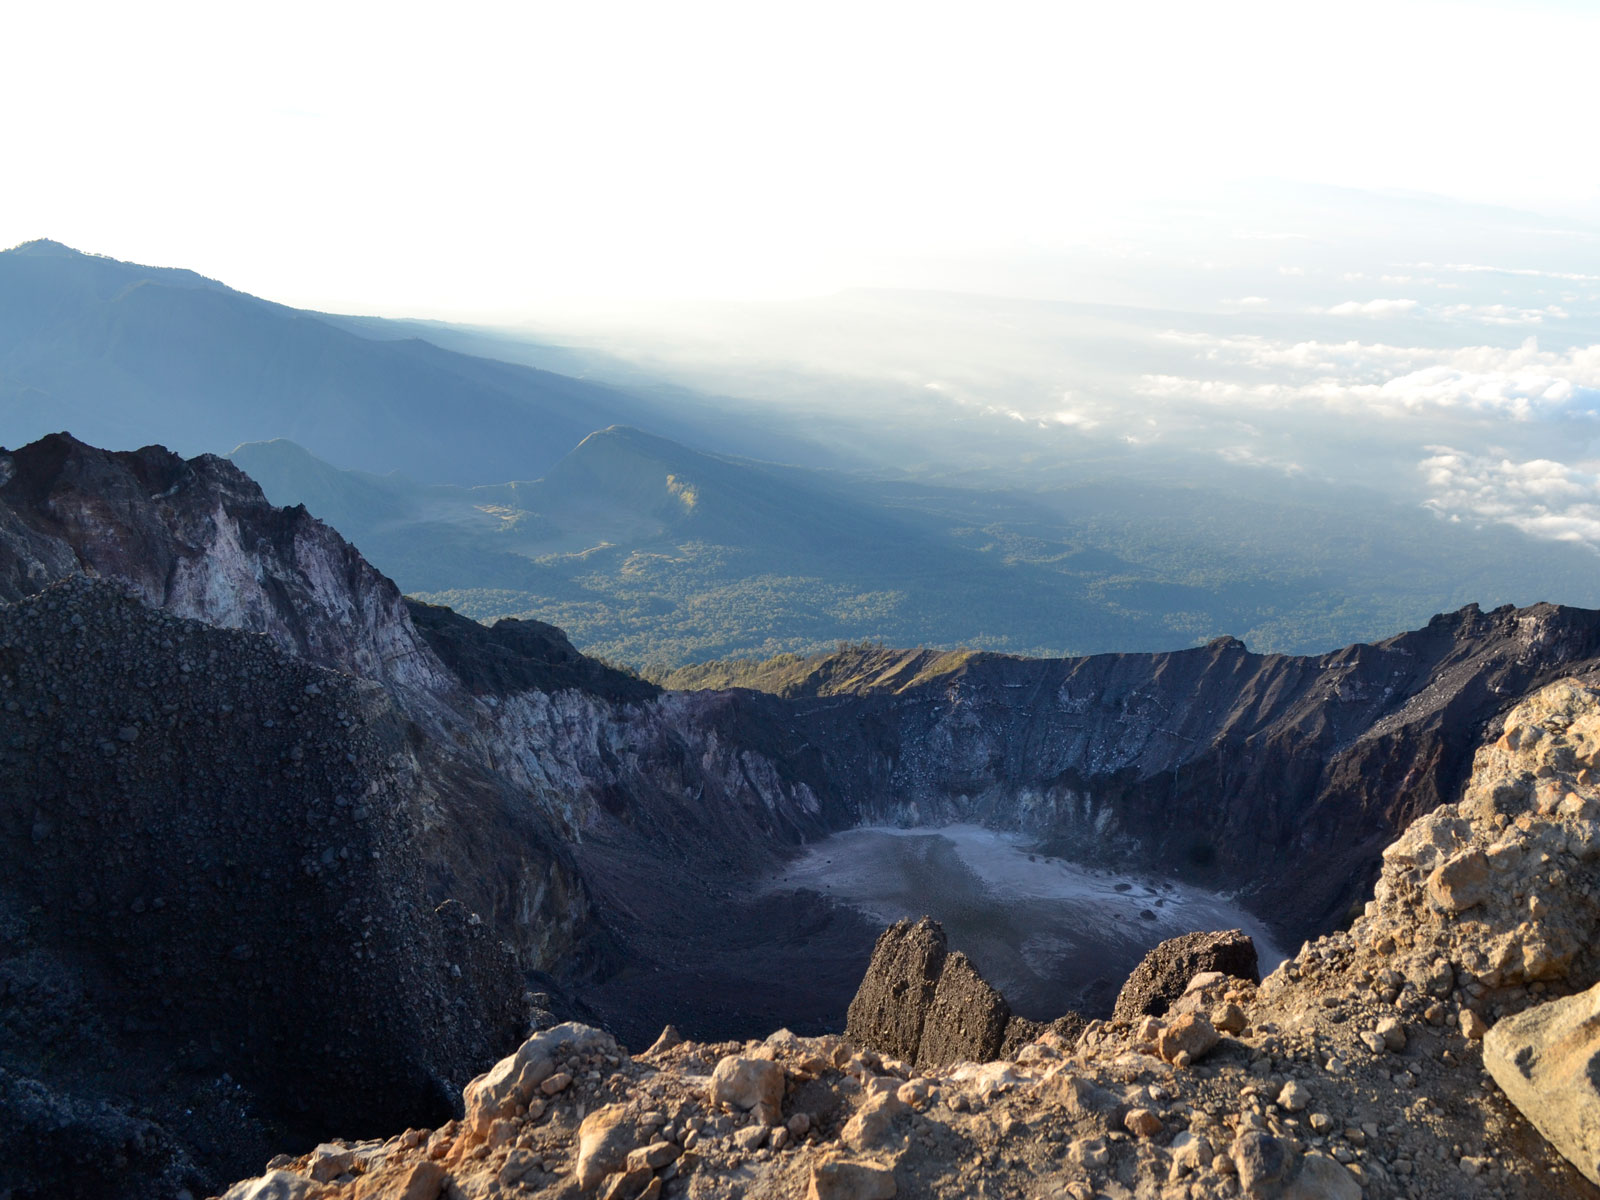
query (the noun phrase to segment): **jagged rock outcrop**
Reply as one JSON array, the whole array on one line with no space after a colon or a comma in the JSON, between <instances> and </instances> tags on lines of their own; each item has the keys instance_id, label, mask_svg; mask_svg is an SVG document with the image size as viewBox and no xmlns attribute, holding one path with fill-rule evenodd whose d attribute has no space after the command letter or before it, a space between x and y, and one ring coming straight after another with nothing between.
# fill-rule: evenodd
<instances>
[{"instance_id":1,"label":"jagged rock outcrop","mask_svg":"<svg viewBox=\"0 0 1600 1200\"><path fill-rule=\"evenodd\" d=\"M1129 1021L1145 1016L1164 1016L1172 1004L1181 997L1194 977L1205 972L1219 972L1255 983L1260 979L1256 949L1253 940L1240 929L1226 931L1194 932L1164 941L1150 951L1130 975L1118 995L1113 1014L1115 1019Z\"/></svg>"},{"instance_id":2,"label":"jagged rock outcrop","mask_svg":"<svg viewBox=\"0 0 1600 1200\"><path fill-rule=\"evenodd\" d=\"M987 982L965 954L948 949L948 939L941 925L925 916L916 922L900 921L884 930L847 1014L846 1038L890 1059L901 1059L927 1071L966 1061L987 1062L1052 1030L1059 1037L1074 1037L1084 1024L1079 1014L1068 1013L1048 1024L1014 1016L1004 996Z\"/></svg>"},{"instance_id":3,"label":"jagged rock outcrop","mask_svg":"<svg viewBox=\"0 0 1600 1200\"><path fill-rule=\"evenodd\" d=\"M1479 751L1468 800L1450 807L1387 858L1373 902L1351 929L1314 940L1260 984L1210 971L1193 978L1167 1018L1092 1023L1075 1042L1047 1032L1005 1060L926 1072L835 1037L801 1038L783 1030L760 1042L682 1043L632 1059L605 1046L561 1064L561 1087L492 1123L487 1132L458 1123L271 1164L304 1183L307 1200L383 1200L431 1164L427 1196L489 1194L496 1185L516 1195L621 1197L868 1194L961 1197L989 1193L1177 1200L1341 1200L1494 1196L1510 1200L1588 1200L1594 1189L1483 1075L1482 1017L1510 1023L1508 1041L1593 1002L1585 996L1545 1003L1584 984L1591 961L1579 952L1530 980L1526 952L1503 968L1490 965L1507 932L1527 940L1551 914L1571 911L1571 932L1593 946L1600 933L1582 899L1596 892L1589 838L1600 818L1586 809L1600 783L1587 730L1600 726L1600 692L1574 682L1549 688L1508 715L1508 737ZM1487 838L1506 856L1511 902L1446 911L1428 884L1440 855ZM718 1103L707 1082L729 1062L771 1062L784 1078L777 1120ZM639 1145L608 1172L579 1178L585 1112L628 1126ZM879 974L868 996L889 1029L904 1029ZM884 947L934 945L930 928L901 925ZM319 1160L336 1162L343 1170L312 1183ZM1203 1022L1216 1037L1185 1040Z\"/></svg>"}]
</instances>

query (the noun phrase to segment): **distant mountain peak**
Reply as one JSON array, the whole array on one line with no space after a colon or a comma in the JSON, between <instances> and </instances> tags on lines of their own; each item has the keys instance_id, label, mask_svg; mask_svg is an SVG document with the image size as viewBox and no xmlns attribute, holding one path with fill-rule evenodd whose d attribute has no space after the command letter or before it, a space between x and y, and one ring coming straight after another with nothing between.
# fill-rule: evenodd
<instances>
[{"instance_id":1,"label":"distant mountain peak","mask_svg":"<svg viewBox=\"0 0 1600 1200\"><path fill-rule=\"evenodd\" d=\"M88 257L84 253L57 241L45 238L39 238L20 243L0 253L22 256L53 257Z\"/></svg>"}]
</instances>

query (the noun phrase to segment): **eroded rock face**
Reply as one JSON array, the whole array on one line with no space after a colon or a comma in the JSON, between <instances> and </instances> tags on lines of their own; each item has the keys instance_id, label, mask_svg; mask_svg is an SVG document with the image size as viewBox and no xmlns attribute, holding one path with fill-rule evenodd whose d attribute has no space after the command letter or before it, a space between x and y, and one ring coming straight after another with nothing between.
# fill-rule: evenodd
<instances>
[{"instance_id":1,"label":"eroded rock face","mask_svg":"<svg viewBox=\"0 0 1600 1200\"><path fill-rule=\"evenodd\" d=\"M7 1018L0 1032L0 1073L15 1081L17 1105L0 1102L0 1190L55 1178L55 1194L109 1194L96 1169L129 1195L170 1192L259 1154L273 1137L346 1128L358 1133L450 1111L444 1081L473 1074L485 1055L521 1032L523 982L514 960L467 909L432 897L424 854L429 813L460 811L406 736L407 725L383 689L283 654L270 641L157 612L106 583L74 575L0 610L0 972ZM32 1088L60 1115L48 1139L29 1136ZM116 1113L125 1115L124 1144L94 1155ZM82 1134L76 1151L61 1152L69 1130Z\"/></svg>"},{"instance_id":2,"label":"eroded rock face","mask_svg":"<svg viewBox=\"0 0 1600 1200\"><path fill-rule=\"evenodd\" d=\"M1253 940L1241 930L1195 932L1166 940L1150 951L1132 973L1118 995L1113 1019L1131 1021L1143 1016L1162 1016L1187 990L1192 979L1203 972L1215 972L1259 983L1257 956Z\"/></svg>"},{"instance_id":3,"label":"eroded rock face","mask_svg":"<svg viewBox=\"0 0 1600 1200\"><path fill-rule=\"evenodd\" d=\"M930 1068L946 1066L963 1061L984 1062L998 1058L1012 1014L1004 996L986 982L969 959L959 951L947 955L924 1022L915 1062L919 1067Z\"/></svg>"},{"instance_id":4,"label":"eroded rock face","mask_svg":"<svg viewBox=\"0 0 1600 1200\"><path fill-rule=\"evenodd\" d=\"M947 940L941 925L925 917L916 922L901 921L885 929L879 937L869 967L848 1010L846 1036L855 1043L905 1061L916 1061L924 1024L948 953Z\"/></svg>"}]
</instances>

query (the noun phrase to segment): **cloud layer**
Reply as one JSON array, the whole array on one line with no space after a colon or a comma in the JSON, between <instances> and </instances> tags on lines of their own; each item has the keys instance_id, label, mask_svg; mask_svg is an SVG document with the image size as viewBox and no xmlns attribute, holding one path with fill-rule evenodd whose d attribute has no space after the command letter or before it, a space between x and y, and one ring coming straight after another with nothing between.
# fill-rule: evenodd
<instances>
[{"instance_id":1,"label":"cloud layer","mask_svg":"<svg viewBox=\"0 0 1600 1200\"><path fill-rule=\"evenodd\" d=\"M1537 538L1580 543L1600 551L1600 475L1590 468L1541 459L1518 462L1502 457L1468 454L1446 447L1432 447L1435 453L1418 463L1430 494L1426 507L1452 520L1469 519L1507 524Z\"/></svg>"}]
</instances>

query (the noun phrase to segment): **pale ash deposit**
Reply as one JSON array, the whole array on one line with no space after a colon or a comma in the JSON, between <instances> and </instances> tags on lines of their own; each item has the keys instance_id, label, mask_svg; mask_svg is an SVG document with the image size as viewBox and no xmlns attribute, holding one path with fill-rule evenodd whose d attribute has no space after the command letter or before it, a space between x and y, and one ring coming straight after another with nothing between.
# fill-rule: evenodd
<instances>
[{"instance_id":1,"label":"pale ash deposit","mask_svg":"<svg viewBox=\"0 0 1600 1200\"><path fill-rule=\"evenodd\" d=\"M1265 924L1231 898L1179 883L1095 869L1037 852L1032 838L966 824L934 828L866 827L830 835L787 866L768 885L775 891L808 887L866 914L879 926L927 915L937 920L1018 1013L1039 1020L1051 1020L1070 1009L1109 1010L1109 1000L1147 951L1163 940L1198 929L1242 929L1254 938L1262 971L1269 971L1285 959Z\"/></svg>"}]
</instances>

